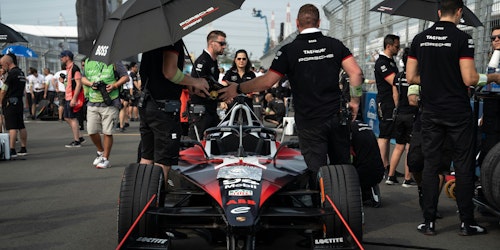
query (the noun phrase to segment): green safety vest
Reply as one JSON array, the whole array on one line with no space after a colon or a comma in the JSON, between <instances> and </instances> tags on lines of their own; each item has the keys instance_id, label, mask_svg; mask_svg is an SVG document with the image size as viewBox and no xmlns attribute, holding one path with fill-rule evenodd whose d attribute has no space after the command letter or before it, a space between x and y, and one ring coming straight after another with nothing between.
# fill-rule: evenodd
<instances>
[{"instance_id":1,"label":"green safety vest","mask_svg":"<svg viewBox=\"0 0 500 250\"><path fill-rule=\"evenodd\" d=\"M92 61L87 59L85 63L85 77L91 82L103 81L107 85L115 83L116 81L115 77L114 64L107 65L101 62L96 61ZM104 102L101 94L99 90L96 90L92 88L88 88L88 94L85 95L89 97L89 102L98 103ZM118 98L119 94L119 89L115 89L109 93L112 100Z\"/></svg>"}]
</instances>

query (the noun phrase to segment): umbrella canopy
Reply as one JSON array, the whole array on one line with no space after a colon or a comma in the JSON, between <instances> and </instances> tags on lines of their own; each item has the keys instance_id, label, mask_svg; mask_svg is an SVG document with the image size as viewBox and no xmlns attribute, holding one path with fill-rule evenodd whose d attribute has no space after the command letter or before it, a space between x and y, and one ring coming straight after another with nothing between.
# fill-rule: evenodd
<instances>
[{"instance_id":1,"label":"umbrella canopy","mask_svg":"<svg viewBox=\"0 0 500 250\"><path fill-rule=\"evenodd\" d=\"M241 7L244 0L129 0L114 11L105 22L95 42L90 55L90 59L104 62L108 64L115 61L144 52L161 47L173 44L184 36L206 24L228 13Z\"/></svg>"},{"instance_id":2,"label":"umbrella canopy","mask_svg":"<svg viewBox=\"0 0 500 250\"><path fill-rule=\"evenodd\" d=\"M6 25L2 23L0 23L0 43L10 43L21 42L28 43L28 41L19 33L13 29Z\"/></svg>"},{"instance_id":3,"label":"umbrella canopy","mask_svg":"<svg viewBox=\"0 0 500 250\"><path fill-rule=\"evenodd\" d=\"M12 45L6 47L2 50L2 54L6 54L11 53L17 56L18 57L26 57L37 58L38 56L33 50L27 47L20 45Z\"/></svg>"},{"instance_id":4,"label":"umbrella canopy","mask_svg":"<svg viewBox=\"0 0 500 250\"><path fill-rule=\"evenodd\" d=\"M373 7L370 11L380 12L392 15L409 17L414 18L431 21L435 22L439 20L438 13L438 0L385 0ZM464 6L462 18L459 24L466 25L476 27L483 26L483 25L476 15L466 6Z\"/></svg>"}]
</instances>

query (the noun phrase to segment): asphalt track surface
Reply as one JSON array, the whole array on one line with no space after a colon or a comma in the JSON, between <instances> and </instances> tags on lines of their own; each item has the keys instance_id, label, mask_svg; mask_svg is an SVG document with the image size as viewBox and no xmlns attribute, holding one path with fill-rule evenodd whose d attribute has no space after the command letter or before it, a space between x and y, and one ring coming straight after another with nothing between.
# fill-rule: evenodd
<instances>
[{"instance_id":1,"label":"asphalt track surface","mask_svg":"<svg viewBox=\"0 0 500 250\"><path fill-rule=\"evenodd\" d=\"M87 141L81 148L67 148L63 146L71 141L70 130L66 123L38 121L28 121L26 125L28 130L28 155L9 161L0 161L0 249L115 249L117 245L117 204L122 173L125 167L136 159L136 151L139 139L138 122L133 122L125 133L115 133L111 159L112 168L101 170L93 168L92 162L95 157L95 148L87 135L84 135ZM363 246L367 249L475 249L487 250L500 249L500 231L499 218L476 213L476 220L488 229L490 234L466 237L457 235L459 222L454 201L442 194L440 198L439 211L445 217L436 223L437 236L423 236L415 230L422 218L418 205L416 188L404 188L399 185L391 186L381 183L382 207L378 208L364 207L365 218ZM189 234L189 239L173 241L172 249L226 249L212 247L195 234ZM301 238L294 235L286 235L276 239L271 246L258 245L258 249L301 249L298 244ZM402 164L397 168L402 173Z\"/></svg>"}]
</instances>

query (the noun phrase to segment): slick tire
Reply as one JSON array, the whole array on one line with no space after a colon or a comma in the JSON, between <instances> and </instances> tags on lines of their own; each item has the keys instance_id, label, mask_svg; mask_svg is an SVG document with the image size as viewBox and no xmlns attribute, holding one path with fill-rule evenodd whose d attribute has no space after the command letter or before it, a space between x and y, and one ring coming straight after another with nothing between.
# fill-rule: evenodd
<instances>
[{"instance_id":1,"label":"slick tire","mask_svg":"<svg viewBox=\"0 0 500 250\"><path fill-rule=\"evenodd\" d=\"M145 164L140 164L132 163L125 170L122 178L119 201L118 212L118 242L121 242L136 219L154 194L156 193L157 197L151 206L157 206L162 204L162 191L164 188L164 181L162 168L157 166ZM130 237L145 236L154 237L157 233L157 225L153 216L145 214L140 220Z\"/></svg>"},{"instance_id":2,"label":"slick tire","mask_svg":"<svg viewBox=\"0 0 500 250\"><path fill-rule=\"evenodd\" d=\"M481 182L483 190L483 193L486 199L490 204L500 210L500 200L495 200L494 196L500 197L500 191L497 184L497 189L493 189L494 183L498 184L498 179L499 181L500 176L494 176L495 168L499 169L497 166L500 162L500 142L491 148L485 157L481 166L481 171L480 169L481 177ZM500 171L496 171L497 173Z\"/></svg>"},{"instance_id":3,"label":"slick tire","mask_svg":"<svg viewBox=\"0 0 500 250\"><path fill-rule=\"evenodd\" d=\"M362 223L363 219L362 210L362 204L360 187L358 175L354 166L350 165L334 165L330 166L325 166L320 169L319 175L323 180L325 197L328 196L333 202L349 225L353 232L360 241L362 241ZM347 229L339 217L336 214L334 215L325 216L324 224L326 228L326 238L334 237L333 238L341 237L350 242L354 242ZM325 198L323 205L325 209L333 209L329 201Z\"/></svg>"}]
</instances>

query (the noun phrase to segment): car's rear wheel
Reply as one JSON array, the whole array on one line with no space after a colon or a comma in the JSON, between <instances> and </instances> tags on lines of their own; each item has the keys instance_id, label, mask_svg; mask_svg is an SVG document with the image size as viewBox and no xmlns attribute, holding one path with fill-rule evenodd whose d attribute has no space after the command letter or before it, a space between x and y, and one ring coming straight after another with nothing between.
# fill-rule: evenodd
<instances>
[{"instance_id":1,"label":"car's rear wheel","mask_svg":"<svg viewBox=\"0 0 500 250\"><path fill-rule=\"evenodd\" d=\"M494 176L495 172L495 168L499 168L497 166L500 162L500 142L491 148L485 157L481 166L481 181L483 193L486 199L490 204L500 210L500 200L495 200L495 196L498 197L500 196L500 191L497 186L497 189L493 188L493 184L496 183L498 184L498 180L500 176Z\"/></svg>"},{"instance_id":2,"label":"car's rear wheel","mask_svg":"<svg viewBox=\"0 0 500 250\"><path fill-rule=\"evenodd\" d=\"M358 175L353 165L334 165L330 166L325 166L320 169L319 175L323 180L325 196L329 196L342 215L345 220L348 224L357 238L361 241L362 239L362 222L363 220L361 195ZM335 213L335 215L324 216L324 223L325 229L324 234L325 238L336 238L343 237L345 243L346 241L353 242L351 236L339 217ZM325 198L322 206L326 209L333 209L329 201Z\"/></svg>"},{"instance_id":3,"label":"car's rear wheel","mask_svg":"<svg viewBox=\"0 0 500 250\"><path fill-rule=\"evenodd\" d=\"M164 181L162 168L154 165L140 164L132 163L125 170L122 179L119 201L118 218L118 241L120 242L125 236L131 226L154 194L158 195L152 205L156 207L163 206L161 192L164 188ZM146 214L140 220L130 237L143 236L155 236L158 232L155 218Z\"/></svg>"}]
</instances>

